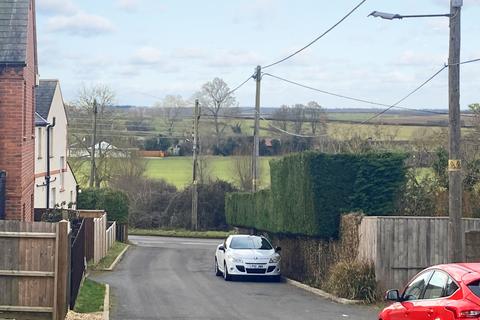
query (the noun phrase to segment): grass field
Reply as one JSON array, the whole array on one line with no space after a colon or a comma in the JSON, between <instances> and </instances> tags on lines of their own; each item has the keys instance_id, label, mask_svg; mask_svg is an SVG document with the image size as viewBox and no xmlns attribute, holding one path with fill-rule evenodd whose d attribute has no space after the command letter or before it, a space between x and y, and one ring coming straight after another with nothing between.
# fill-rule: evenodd
<instances>
[{"instance_id":1,"label":"grass field","mask_svg":"<svg viewBox=\"0 0 480 320\"><path fill-rule=\"evenodd\" d=\"M179 188L183 188L192 182L192 157L168 157L166 158L146 158L147 166L146 175L151 178L158 179L163 179ZM234 183L236 183L236 179L234 169L234 157L221 157L211 156L206 158L208 165L208 169L209 175L213 180L218 179ZM262 157L260 161L260 174L261 172L260 183L260 187L268 187L270 184L270 175L269 160L274 159L271 157Z\"/></svg>"}]
</instances>

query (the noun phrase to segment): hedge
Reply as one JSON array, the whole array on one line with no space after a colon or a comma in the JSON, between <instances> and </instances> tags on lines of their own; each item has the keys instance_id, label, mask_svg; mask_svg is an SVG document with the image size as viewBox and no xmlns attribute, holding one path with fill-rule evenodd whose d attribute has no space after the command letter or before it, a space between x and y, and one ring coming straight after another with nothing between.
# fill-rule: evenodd
<instances>
[{"instance_id":1,"label":"hedge","mask_svg":"<svg viewBox=\"0 0 480 320\"><path fill-rule=\"evenodd\" d=\"M266 190L255 193L239 193L229 194L226 199L227 222L231 225L250 228L283 234L303 235L329 239L337 237L341 214L345 212L362 211L370 215L385 215L393 212L396 195L404 183L406 171L404 164L407 155L394 153L348 154L331 155L312 152L290 155L280 160L270 161L271 181L271 190Z\"/></svg>"},{"instance_id":2,"label":"hedge","mask_svg":"<svg viewBox=\"0 0 480 320\"><path fill-rule=\"evenodd\" d=\"M107 188L97 189L92 188L88 189L82 189L82 192L78 194L77 205L77 209L82 210L104 210L107 212L109 221L116 221L119 223L128 223L128 208L129 202L125 193Z\"/></svg>"}]
</instances>

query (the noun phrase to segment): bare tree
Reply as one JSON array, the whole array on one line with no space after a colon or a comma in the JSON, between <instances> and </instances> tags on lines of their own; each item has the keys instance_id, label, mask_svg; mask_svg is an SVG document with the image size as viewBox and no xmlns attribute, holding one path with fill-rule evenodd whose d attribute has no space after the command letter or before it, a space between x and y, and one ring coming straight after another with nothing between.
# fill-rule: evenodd
<instances>
[{"instance_id":1,"label":"bare tree","mask_svg":"<svg viewBox=\"0 0 480 320\"><path fill-rule=\"evenodd\" d=\"M232 168L236 178L235 179L238 185L242 191L251 191L252 189L253 172L252 167L252 158L249 156L241 155L237 155L233 157Z\"/></svg>"},{"instance_id":2,"label":"bare tree","mask_svg":"<svg viewBox=\"0 0 480 320\"><path fill-rule=\"evenodd\" d=\"M169 136L173 136L176 126L182 119L182 109L187 106L188 102L183 99L180 95L175 96L173 95L167 95L161 103L157 103L156 107L160 108L160 112L163 122L166 127Z\"/></svg>"},{"instance_id":3,"label":"bare tree","mask_svg":"<svg viewBox=\"0 0 480 320\"><path fill-rule=\"evenodd\" d=\"M303 104L296 104L291 110L292 117L294 128L294 133L297 134L301 134L304 123L306 122L305 107Z\"/></svg>"},{"instance_id":4,"label":"bare tree","mask_svg":"<svg viewBox=\"0 0 480 320\"><path fill-rule=\"evenodd\" d=\"M327 119L326 114L323 108L315 101L310 101L305 109L305 113L306 121L310 123L311 131L312 135L321 134L327 134L327 125L326 121Z\"/></svg>"},{"instance_id":5,"label":"bare tree","mask_svg":"<svg viewBox=\"0 0 480 320\"><path fill-rule=\"evenodd\" d=\"M202 107L212 116L214 123L217 146L221 139L223 133L228 124L220 121L220 117L225 114L229 114L229 111L234 111L237 110L232 108L237 105L235 97L230 93L230 89L223 79L219 78L214 78L213 80L206 83L202 86L202 90L195 95L199 98Z\"/></svg>"},{"instance_id":6,"label":"bare tree","mask_svg":"<svg viewBox=\"0 0 480 320\"><path fill-rule=\"evenodd\" d=\"M288 125L291 121L291 112L290 107L286 105L282 105L282 106L274 111L272 115L274 119L273 121L274 125L285 131L287 131L288 127Z\"/></svg>"}]
</instances>

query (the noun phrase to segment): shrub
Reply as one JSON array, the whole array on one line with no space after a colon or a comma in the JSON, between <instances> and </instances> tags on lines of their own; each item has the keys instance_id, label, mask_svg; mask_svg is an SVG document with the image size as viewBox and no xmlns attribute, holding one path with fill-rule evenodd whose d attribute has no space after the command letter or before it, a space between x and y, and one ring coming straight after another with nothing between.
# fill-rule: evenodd
<instances>
[{"instance_id":1,"label":"shrub","mask_svg":"<svg viewBox=\"0 0 480 320\"><path fill-rule=\"evenodd\" d=\"M376 300L377 285L375 277L375 272L373 264L362 262L345 262L336 263L330 270L325 289L335 295L344 298L354 300L363 300L370 303Z\"/></svg>"},{"instance_id":2,"label":"shrub","mask_svg":"<svg viewBox=\"0 0 480 320\"><path fill-rule=\"evenodd\" d=\"M227 182L219 180L215 182L207 184L199 184L197 189L198 191L198 226L200 230L213 230L211 229L222 230L227 229L227 225L225 215L225 193L238 191L233 185ZM191 227L192 193L192 188L189 187L184 190L175 194L171 200L163 215L169 218L169 222L168 227L190 229Z\"/></svg>"},{"instance_id":3,"label":"shrub","mask_svg":"<svg viewBox=\"0 0 480 320\"><path fill-rule=\"evenodd\" d=\"M406 170L403 164L406 155L389 153L349 154L329 155L320 153L306 152L271 161L271 191L265 191L255 194L235 194L227 196L227 220L228 224L277 233L311 236L328 240L337 237L340 221L340 215L345 212L362 211L372 215L385 215L395 212L395 202L398 192L404 184Z\"/></svg>"},{"instance_id":4,"label":"shrub","mask_svg":"<svg viewBox=\"0 0 480 320\"><path fill-rule=\"evenodd\" d=\"M128 206L129 202L126 194L121 191L114 190L106 188L96 189L93 188L89 189L85 189L78 195L77 204L77 209L92 210L105 210L108 215L108 220L112 221L116 221L119 223L128 223Z\"/></svg>"}]
</instances>

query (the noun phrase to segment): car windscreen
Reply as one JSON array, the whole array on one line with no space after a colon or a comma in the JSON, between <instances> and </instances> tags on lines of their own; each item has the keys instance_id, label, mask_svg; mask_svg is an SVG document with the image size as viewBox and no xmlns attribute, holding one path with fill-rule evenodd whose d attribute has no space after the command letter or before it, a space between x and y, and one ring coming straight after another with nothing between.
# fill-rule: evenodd
<instances>
[{"instance_id":1,"label":"car windscreen","mask_svg":"<svg viewBox=\"0 0 480 320\"><path fill-rule=\"evenodd\" d=\"M478 297L480 297L480 279L468 284L468 288Z\"/></svg>"},{"instance_id":2,"label":"car windscreen","mask_svg":"<svg viewBox=\"0 0 480 320\"><path fill-rule=\"evenodd\" d=\"M270 250L273 248L270 244L266 239L258 237L235 237L231 239L230 248L235 249L253 249L266 250Z\"/></svg>"}]
</instances>

